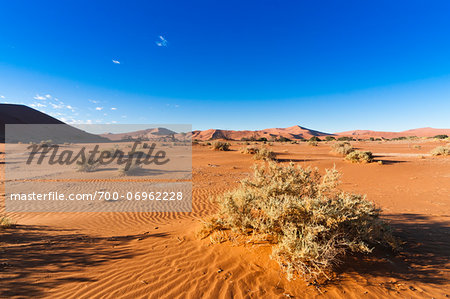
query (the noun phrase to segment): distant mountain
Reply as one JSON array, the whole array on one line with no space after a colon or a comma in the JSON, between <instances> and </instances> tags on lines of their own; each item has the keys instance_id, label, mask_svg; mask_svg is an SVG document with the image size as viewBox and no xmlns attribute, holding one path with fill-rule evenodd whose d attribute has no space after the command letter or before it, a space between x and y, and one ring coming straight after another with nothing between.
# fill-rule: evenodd
<instances>
[{"instance_id":1,"label":"distant mountain","mask_svg":"<svg viewBox=\"0 0 450 299\"><path fill-rule=\"evenodd\" d=\"M149 129L130 132L122 133L109 133L101 134L101 136L113 141L117 141L130 139L153 140L168 140L166 141L175 140L179 140L177 141L186 140L190 139L190 134L186 134L180 133L175 132L166 128L162 128L153 128Z\"/></svg>"},{"instance_id":2,"label":"distant mountain","mask_svg":"<svg viewBox=\"0 0 450 299\"><path fill-rule=\"evenodd\" d=\"M0 142L5 142L5 124L23 125L25 126L15 126L7 130L13 130L9 135L8 141L13 142L38 142L51 139L54 142L108 142L109 140L94 134L91 134L79 129L73 127L59 120L39 111L24 105L8 104L0 104ZM29 125L37 125L35 126L27 126Z\"/></svg>"},{"instance_id":3,"label":"distant mountain","mask_svg":"<svg viewBox=\"0 0 450 299\"><path fill-rule=\"evenodd\" d=\"M202 131L198 130L193 132L192 139L202 140L223 139L231 140L254 139L266 138L267 140L278 139L282 137L287 138L291 140L295 140L308 139L314 136L320 137L323 136L328 136L333 135L326 133L317 131L309 129L297 125L292 127L284 128L273 128L253 131L245 130L241 131L229 130L211 129Z\"/></svg>"},{"instance_id":4,"label":"distant mountain","mask_svg":"<svg viewBox=\"0 0 450 299\"><path fill-rule=\"evenodd\" d=\"M366 130L357 130L335 133L335 135L340 136L347 136L365 139L372 137L375 138L385 138L389 139L393 138L414 136L421 137L432 137L438 135L446 135L450 136L450 129L440 129L425 127L426 128L421 128L408 130L399 132L389 132Z\"/></svg>"}]
</instances>

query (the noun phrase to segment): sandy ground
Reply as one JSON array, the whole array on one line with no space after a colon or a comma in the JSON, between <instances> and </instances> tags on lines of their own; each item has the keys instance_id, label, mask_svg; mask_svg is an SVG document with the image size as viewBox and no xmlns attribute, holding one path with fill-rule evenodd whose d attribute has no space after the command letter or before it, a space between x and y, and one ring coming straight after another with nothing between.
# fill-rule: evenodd
<instances>
[{"instance_id":1,"label":"sandy ground","mask_svg":"<svg viewBox=\"0 0 450 299\"><path fill-rule=\"evenodd\" d=\"M272 147L282 162L292 161L304 166L315 166L322 170L335 166L343 175L341 189L365 194L384 210L383 215L392 222L396 235L405 240L404 249L397 255L378 249L374 255L348 257L345 264L340 267L334 282L319 288L307 285L301 278L290 282L285 279L277 264L269 258L270 248L264 244L235 246L229 243L211 244L208 239L200 240L196 236L201 220L214 212L215 208L208 199L234 187L240 179L249 175L254 161L251 156L239 153L238 149L244 145L234 143L230 152L215 152L202 145L193 146L193 213L7 213L18 224L16 228L0 231L0 297L105 298L302 298L320 297L341 298L374 298L387 297L410 298L444 298L449 296L450 222L450 158L431 157L426 154L439 144L422 142L420 149L413 146L420 143L403 142L391 143L366 142L354 144L359 148L372 151L383 164L374 163L365 165L347 163L340 157L330 154L330 145L321 142L317 148L305 144L276 144ZM0 193L4 201L4 184Z\"/></svg>"}]
</instances>

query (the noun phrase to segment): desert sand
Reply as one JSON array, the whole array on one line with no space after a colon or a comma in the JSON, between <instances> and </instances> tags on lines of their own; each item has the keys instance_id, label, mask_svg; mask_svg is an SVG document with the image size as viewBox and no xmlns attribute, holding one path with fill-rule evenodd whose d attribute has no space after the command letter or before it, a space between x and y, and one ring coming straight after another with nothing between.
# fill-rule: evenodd
<instances>
[{"instance_id":1,"label":"desert sand","mask_svg":"<svg viewBox=\"0 0 450 299\"><path fill-rule=\"evenodd\" d=\"M450 158L427 155L440 142L420 141L393 142L352 142L355 147L373 152L376 159L384 163L352 164L330 153L330 145L322 141L316 148L304 143L297 144L277 143L270 147L278 154L281 163L292 161L300 165L318 167L321 172L334 166L343 174L341 189L364 194L383 209L383 216L391 222L397 236L405 242L401 251L397 255L378 249L372 256L349 256L344 264L338 268L335 281L320 287L308 285L301 277L288 282L276 263L269 258L270 248L267 244L243 244L239 246L230 243L212 244L208 238L201 240L196 235L202 220L216 211L209 199L235 187L239 180L250 175L252 166L255 162L250 155L243 155L237 150L243 146L241 142L232 142L231 152L212 151L208 146L193 145L193 213L6 213L17 223L17 227L0 231L0 297L95 298L309 298L317 297L342 298L444 298L449 295L450 223ZM4 202L4 155L0 161L2 177L1 195Z\"/></svg>"}]
</instances>

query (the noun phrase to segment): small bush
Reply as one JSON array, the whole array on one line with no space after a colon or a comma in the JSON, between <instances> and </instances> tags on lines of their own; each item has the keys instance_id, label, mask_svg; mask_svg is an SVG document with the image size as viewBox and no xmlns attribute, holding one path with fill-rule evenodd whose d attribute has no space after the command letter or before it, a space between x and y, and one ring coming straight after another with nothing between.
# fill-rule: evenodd
<instances>
[{"instance_id":1,"label":"small bush","mask_svg":"<svg viewBox=\"0 0 450 299\"><path fill-rule=\"evenodd\" d=\"M416 149L420 149L423 148L419 145L414 145L414 148Z\"/></svg>"},{"instance_id":2,"label":"small bush","mask_svg":"<svg viewBox=\"0 0 450 299\"><path fill-rule=\"evenodd\" d=\"M369 163L373 162L373 156L372 152L368 151L362 151L356 150L351 152L344 158L347 160L352 162L353 163Z\"/></svg>"},{"instance_id":3,"label":"small bush","mask_svg":"<svg viewBox=\"0 0 450 299\"><path fill-rule=\"evenodd\" d=\"M443 134L439 134L441 135L437 135L432 138L439 139L445 139L449 137L450 136Z\"/></svg>"},{"instance_id":4,"label":"small bush","mask_svg":"<svg viewBox=\"0 0 450 299\"><path fill-rule=\"evenodd\" d=\"M212 148L213 150L224 151L228 151L231 144L227 142L218 141L214 141L212 144Z\"/></svg>"},{"instance_id":5,"label":"small bush","mask_svg":"<svg viewBox=\"0 0 450 299\"><path fill-rule=\"evenodd\" d=\"M119 169L119 173L124 176L136 175L137 174L142 171L142 167L140 164L134 163L133 164L132 163L128 169L127 170L126 165Z\"/></svg>"},{"instance_id":6,"label":"small bush","mask_svg":"<svg viewBox=\"0 0 450 299\"><path fill-rule=\"evenodd\" d=\"M256 154L259 150L259 148L254 146L248 146L246 147L241 149L240 152L246 154L252 154L252 155Z\"/></svg>"},{"instance_id":7,"label":"small bush","mask_svg":"<svg viewBox=\"0 0 450 299\"><path fill-rule=\"evenodd\" d=\"M450 155L450 146L439 146L435 148L429 153L434 156L446 156Z\"/></svg>"},{"instance_id":8,"label":"small bush","mask_svg":"<svg viewBox=\"0 0 450 299\"><path fill-rule=\"evenodd\" d=\"M86 159L80 164L79 165L77 161L77 171L82 172L93 172L97 170L99 168L100 164L100 163L96 161L90 163L88 159Z\"/></svg>"},{"instance_id":9,"label":"small bush","mask_svg":"<svg viewBox=\"0 0 450 299\"><path fill-rule=\"evenodd\" d=\"M310 141L314 141L318 142L322 140L320 138L316 136L312 136L309 140Z\"/></svg>"},{"instance_id":10,"label":"small bush","mask_svg":"<svg viewBox=\"0 0 450 299\"><path fill-rule=\"evenodd\" d=\"M317 282L319 278L328 278L328 274L342 259L347 253L353 252L370 253L373 245L379 244L397 249L397 242L390 232L389 226L380 217L380 210L361 195L345 193L337 189L339 174L335 169L327 170L325 175L321 176L317 169L295 167L293 163L285 167L272 162L267 165L254 166L254 176L249 180L242 180L238 188L217 198L216 202L220 212L204 223L201 236L206 237L217 231L231 230L230 234L241 236L250 236L259 240L264 240L273 245L271 258L277 261L282 269L286 272L288 279L292 279L301 274L307 279Z\"/></svg>"},{"instance_id":11,"label":"small bush","mask_svg":"<svg viewBox=\"0 0 450 299\"><path fill-rule=\"evenodd\" d=\"M336 140L336 138L332 136L326 136L325 139L327 141L332 141Z\"/></svg>"},{"instance_id":12,"label":"small bush","mask_svg":"<svg viewBox=\"0 0 450 299\"><path fill-rule=\"evenodd\" d=\"M353 151L354 151L354 149L350 143L345 141L343 142L338 142L333 144L332 147L332 152L339 154L343 156L346 156Z\"/></svg>"},{"instance_id":13,"label":"small bush","mask_svg":"<svg viewBox=\"0 0 450 299\"><path fill-rule=\"evenodd\" d=\"M273 151L266 148L261 148L257 150L257 151L254 155L254 159L258 160L271 161L272 161L276 159L276 155Z\"/></svg>"},{"instance_id":14,"label":"small bush","mask_svg":"<svg viewBox=\"0 0 450 299\"><path fill-rule=\"evenodd\" d=\"M309 140L311 141L308 141L308 145L311 146L318 146L318 142L313 140Z\"/></svg>"},{"instance_id":15,"label":"small bush","mask_svg":"<svg viewBox=\"0 0 450 299\"><path fill-rule=\"evenodd\" d=\"M4 229L11 228L15 226L15 223L9 218L5 216L0 216L0 229Z\"/></svg>"}]
</instances>

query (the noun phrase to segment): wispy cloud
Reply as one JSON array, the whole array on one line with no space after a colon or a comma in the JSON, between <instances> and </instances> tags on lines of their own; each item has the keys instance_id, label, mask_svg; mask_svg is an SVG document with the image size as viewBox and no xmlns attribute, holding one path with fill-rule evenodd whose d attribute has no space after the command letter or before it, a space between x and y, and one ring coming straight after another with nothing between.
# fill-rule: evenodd
<instances>
[{"instance_id":1,"label":"wispy cloud","mask_svg":"<svg viewBox=\"0 0 450 299\"><path fill-rule=\"evenodd\" d=\"M95 104L99 103L99 101L93 100L92 99L88 99L88 101Z\"/></svg>"},{"instance_id":2,"label":"wispy cloud","mask_svg":"<svg viewBox=\"0 0 450 299\"><path fill-rule=\"evenodd\" d=\"M117 108L116 107L112 107L111 110L117 110Z\"/></svg>"},{"instance_id":3,"label":"wispy cloud","mask_svg":"<svg viewBox=\"0 0 450 299\"><path fill-rule=\"evenodd\" d=\"M160 35L159 38L159 40L155 42L157 46L162 47L166 47L168 46L168 42L164 37Z\"/></svg>"},{"instance_id":4,"label":"wispy cloud","mask_svg":"<svg viewBox=\"0 0 450 299\"><path fill-rule=\"evenodd\" d=\"M39 100L45 100L48 99L44 96L40 96L39 94L35 94L37 95L34 97L34 99Z\"/></svg>"},{"instance_id":5,"label":"wispy cloud","mask_svg":"<svg viewBox=\"0 0 450 299\"><path fill-rule=\"evenodd\" d=\"M120 64L120 61L112 59L114 60L111 61L115 64Z\"/></svg>"},{"instance_id":6,"label":"wispy cloud","mask_svg":"<svg viewBox=\"0 0 450 299\"><path fill-rule=\"evenodd\" d=\"M96 107L95 110L99 111L103 110L103 107Z\"/></svg>"},{"instance_id":7,"label":"wispy cloud","mask_svg":"<svg viewBox=\"0 0 450 299\"><path fill-rule=\"evenodd\" d=\"M35 108L47 107L46 105L39 103L33 103L28 106Z\"/></svg>"},{"instance_id":8,"label":"wispy cloud","mask_svg":"<svg viewBox=\"0 0 450 299\"><path fill-rule=\"evenodd\" d=\"M1 99L5 99L5 96L1 95L0 96Z\"/></svg>"},{"instance_id":9,"label":"wispy cloud","mask_svg":"<svg viewBox=\"0 0 450 299\"><path fill-rule=\"evenodd\" d=\"M47 94L44 96L48 99L51 99L53 97L49 94Z\"/></svg>"}]
</instances>

